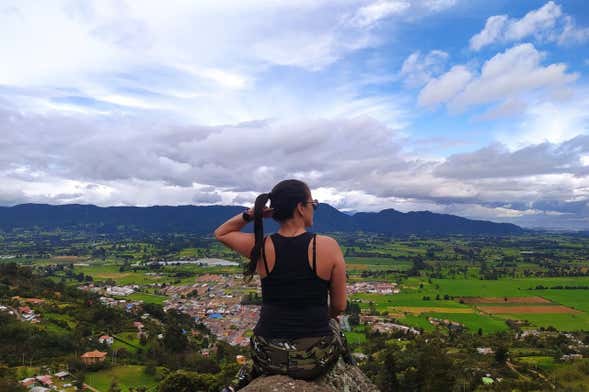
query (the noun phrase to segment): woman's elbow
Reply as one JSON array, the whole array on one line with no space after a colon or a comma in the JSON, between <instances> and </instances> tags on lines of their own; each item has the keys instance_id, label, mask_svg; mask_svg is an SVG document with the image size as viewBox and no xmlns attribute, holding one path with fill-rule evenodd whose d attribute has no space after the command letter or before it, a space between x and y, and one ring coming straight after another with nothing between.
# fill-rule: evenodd
<instances>
[{"instance_id":1,"label":"woman's elbow","mask_svg":"<svg viewBox=\"0 0 589 392\"><path fill-rule=\"evenodd\" d=\"M219 229L219 228L214 231L214 236L218 241L223 242L223 233L222 233Z\"/></svg>"}]
</instances>

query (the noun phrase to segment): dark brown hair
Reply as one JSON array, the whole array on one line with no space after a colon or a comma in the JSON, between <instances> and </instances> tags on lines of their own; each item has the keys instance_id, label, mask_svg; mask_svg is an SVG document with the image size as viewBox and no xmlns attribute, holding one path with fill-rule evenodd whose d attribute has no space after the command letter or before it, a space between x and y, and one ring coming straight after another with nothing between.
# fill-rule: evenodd
<instances>
[{"instance_id":1,"label":"dark brown hair","mask_svg":"<svg viewBox=\"0 0 589 392\"><path fill-rule=\"evenodd\" d=\"M299 202L306 202L310 195L310 191L308 187L303 181L292 179L282 181L274 186L270 193L264 193L259 195L256 199L254 205L254 231L255 243L250 254L250 261L245 267L244 276L247 281L251 280L256 270L257 263L261 255L264 237L263 222L263 210L269 199L271 203L269 207L274 209L272 218L278 222L283 222L293 217L295 210Z\"/></svg>"}]
</instances>

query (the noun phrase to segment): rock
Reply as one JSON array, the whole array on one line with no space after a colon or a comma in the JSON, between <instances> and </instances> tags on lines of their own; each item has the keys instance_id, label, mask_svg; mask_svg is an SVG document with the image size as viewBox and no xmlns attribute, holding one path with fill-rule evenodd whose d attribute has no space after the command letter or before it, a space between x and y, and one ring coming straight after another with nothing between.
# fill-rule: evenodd
<instances>
[{"instance_id":1,"label":"rock","mask_svg":"<svg viewBox=\"0 0 589 392\"><path fill-rule=\"evenodd\" d=\"M301 380L296 380L286 376L280 375L276 375L272 376L265 376L259 377L254 380L248 385L238 391L243 392L281 392L285 391L302 392L333 392L333 389L328 387L319 385L313 382L309 382Z\"/></svg>"},{"instance_id":2,"label":"rock","mask_svg":"<svg viewBox=\"0 0 589 392\"><path fill-rule=\"evenodd\" d=\"M285 391L308 392L379 392L378 388L367 378L357 366L348 365L340 358L336 364L329 372L315 380L310 381L296 380L289 377L280 375L268 376L262 376L255 379L248 385L244 388L240 389L240 392L278 392Z\"/></svg>"}]
</instances>

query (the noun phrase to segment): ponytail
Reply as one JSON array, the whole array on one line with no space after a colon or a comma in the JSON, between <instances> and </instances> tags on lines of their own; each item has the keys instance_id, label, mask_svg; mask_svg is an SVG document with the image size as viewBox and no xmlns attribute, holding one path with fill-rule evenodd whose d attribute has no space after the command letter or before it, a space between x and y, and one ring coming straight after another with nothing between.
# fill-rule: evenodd
<instances>
[{"instance_id":1,"label":"ponytail","mask_svg":"<svg viewBox=\"0 0 589 392\"><path fill-rule=\"evenodd\" d=\"M254 234L255 242L250 254L250 262L245 266L244 277L246 281L251 281L256 271L257 263L260 257L262 249L264 237L263 222L263 214L265 206L270 197L270 193L263 193L256 198L254 206Z\"/></svg>"}]
</instances>

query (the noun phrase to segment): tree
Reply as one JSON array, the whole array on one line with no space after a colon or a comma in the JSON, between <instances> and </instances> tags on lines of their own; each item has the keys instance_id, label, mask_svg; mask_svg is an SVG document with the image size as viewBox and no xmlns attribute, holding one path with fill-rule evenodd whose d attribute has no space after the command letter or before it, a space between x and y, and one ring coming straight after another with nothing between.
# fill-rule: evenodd
<instances>
[{"instance_id":1,"label":"tree","mask_svg":"<svg viewBox=\"0 0 589 392\"><path fill-rule=\"evenodd\" d=\"M171 352L182 352L186 350L188 344L188 340L179 325L174 324L169 324L164 334L163 343L166 349Z\"/></svg>"},{"instance_id":2,"label":"tree","mask_svg":"<svg viewBox=\"0 0 589 392\"><path fill-rule=\"evenodd\" d=\"M383 392L392 392L400 390L399 382L397 378L397 371L398 373L397 363L393 349L390 348L386 350L384 357L383 365L380 367L376 378L379 389Z\"/></svg>"},{"instance_id":3,"label":"tree","mask_svg":"<svg viewBox=\"0 0 589 392\"><path fill-rule=\"evenodd\" d=\"M507 347L503 345L500 345L495 351L495 358L496 362L503 364L507 361L509 352Z\"/></svg>"},{"instance_id":4,"label":"tree","mask_svg":"<svg viewBox=\"0 0 589 392\"><path fill-rule=\"evenodd\" d=\"M119 385L115 378L113 378L111 382L110 387L109 386L108 392L122 392L122 390Z\"/></svg>"},{"instance_id":5,"label":"tree","mask_svg":"<svg viewBox=\"0 0 589 392\"><path fill-rule=\"evenodd\" d=\"M219 383L214 375L210 374L199 374L194 372L184 371L178 371L168 375L159 385L158 392L182 392L205 391L216 391L220 389Z\"/></svg>"}]
</instances>

